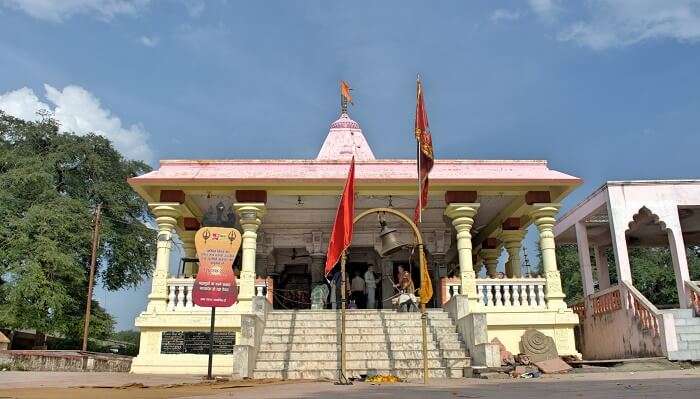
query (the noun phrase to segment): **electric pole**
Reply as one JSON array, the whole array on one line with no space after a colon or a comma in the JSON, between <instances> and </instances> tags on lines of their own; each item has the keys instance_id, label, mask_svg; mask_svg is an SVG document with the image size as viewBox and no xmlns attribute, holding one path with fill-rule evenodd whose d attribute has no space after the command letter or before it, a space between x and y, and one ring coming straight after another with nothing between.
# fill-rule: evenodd
<instances>
[{"instance_id":1,"label":"electric pole","mask_svg":"<svg viewBox=\"0 0 700 399\"><path fill-rule=\"evenodd\" d=\"M89 330L89 324L91 313L91 304L93 293L93 283L95 271L96 258L97 254L97 249L99 245L99 230L100 226L101 204L98 204L95 211L92 239L92 250L90 267L87 298L82 345L82 351L87 351L88 336Z\"/></svg>"}]
</instances>

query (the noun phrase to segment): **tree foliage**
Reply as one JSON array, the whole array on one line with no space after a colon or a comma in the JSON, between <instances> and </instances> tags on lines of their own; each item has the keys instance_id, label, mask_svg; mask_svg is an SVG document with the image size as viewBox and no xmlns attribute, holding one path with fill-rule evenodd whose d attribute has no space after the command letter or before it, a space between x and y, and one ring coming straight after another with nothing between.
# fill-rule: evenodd
<instances>
[{"instance_id":1,"label":"tree foliage","mask_svg":"<svg viewBox=\"0 0 700 399\"><path fill-rule=\"evenodd\" d=\"M90 259L93 215L96 204L102 204L103 212L96 278L108 291L135 286L151 273L151 265L155 250L155 232L143 223L149 217L147 205L128 185L125 179L147 172L149 168L144 162L125 160L104 137L92 134L81 136L59 132L56 121L47 117L37 122L26 122L0 112L0 325L12 328L26 328L73 337L81 335ZM91 322L93 336L105 336L113 330L114 321L94 300Z\"/></svg>"},{"instance_id":2,"label":"tree foliage","mask_svg":"<svg viewBox=\"0 0 700 399\"><path fill-rule=\"evenodd\" d=\"M678 298L671 254L669 248L656 248L628 247L633 284L646 298L656 305L673 305L678 304ZM557 248L557 260L562 280L562 284L568 303L574 303L580 301L583 293L577 248L577 245L562 245ZM686 252L691 280L700 280L700 251L695 247L690 247ZM617 280L614 255L611 248L606 253L608 261L611 284L615 284ZM595 269L593 279L597 281ZM590 264L595 265L593 258Z\"/></svg>"}]
</instances>

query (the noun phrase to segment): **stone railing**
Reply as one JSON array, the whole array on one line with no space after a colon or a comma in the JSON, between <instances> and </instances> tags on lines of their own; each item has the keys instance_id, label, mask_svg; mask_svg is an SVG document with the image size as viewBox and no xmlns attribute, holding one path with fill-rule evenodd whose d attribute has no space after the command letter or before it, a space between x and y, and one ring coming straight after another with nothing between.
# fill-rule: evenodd
<instances>
[{"instance_id":1,"label":"stone railing","mask_svg":"<svg viewBox=\"0 0 700 399\"><path fill-rule=\"evenodd\" d=\"M685 281L685 284L687 289L688 297L688 302L694 311L694 315L700 317L700 282Z\"/></svg>"},{"instance_id":2,"label":"stone railing","mask_svg":"<svg viewBox=\"0 0 700 399\"><path fill-rule=\"evenodd\" d=\"M622 308L621 299L620 287L616 285L590 295L593 316L595 316L613 312Z\"/></svg>"},{"instance_id":3,"label":"stone railing","mask_svg":"<svg viewBox=\"0 0 700 399\"><path fill-rule=\"evenodd\" d=\"M661 335L661 323L662 313L635 288L630 284L623 283L625 286L625 304L627 312L635 319L643 330L656 337Z\"/></svg>"},{"instance_id":4,"label":"stone railing","mask_svg":"<svg viewBox=\"0 0 700 399\"><path fill-rule=\"evenodd\" d=\"M168 298L167 305L168 311L206 310L210 308L204 308L194 305L192 298L192 291L195 279L193 278L186 278L179 277L167 279ZM273 286L273 282L271 278L264 279L259 277L255 282L255 297L265 297L272 304ZM240 280L236 279L236 283L240 286Z\"/></svg>"},{"instance_id":5,"label":"stone railing","mask_svg":"<svg viewBox=\"0 0 700 399\"><path fill-rule=\"evenodd\" d=\"M586 315L586 305L585 300L582 300L576 303L575 303L570 306L573 312L577 314L578 315L580 319L585 319Z\"/></svg>"},{"instance_id":6,"label":"stone railing","mask_svg":"<svg viewBox=\"0 0 700 399\"><path fill-rule=\"evenodd\" d=\"M453 296L461 294L461 279L458 277L443 277L441 280L441 304L443 305L449 301Z\"/></svg>"},{"instance_id":7,"label":"stone railing","mask_svg":"<svg viewBox=\"0 0 700 399\"><path fill-rule=\"evenodd\" d=\"M509 278L497 279L485 278L476 280L476 292L481 304L486 310L500 308L502 309L513 310L520 308L526 309L539 308L546 308L545 288L546 280L543 278Z\"/></svg>"}]
</instances>

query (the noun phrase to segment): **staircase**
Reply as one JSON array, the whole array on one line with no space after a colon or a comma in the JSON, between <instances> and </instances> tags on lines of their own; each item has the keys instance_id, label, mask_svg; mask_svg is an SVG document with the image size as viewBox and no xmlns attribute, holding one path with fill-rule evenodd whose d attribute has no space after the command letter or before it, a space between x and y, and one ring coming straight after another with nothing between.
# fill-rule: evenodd
<instances>
[{"instance_id":1,"label":"staircase","mask_svg":"<svg viewBox=\"0 0 700 399\"><path fill-rule=\"evenodd\" d=\"M302 379L337 379L340 362L340 312L333 310L299 310L295 311L272 311L267 315L266 324L253 375L254 378ZM419 313L400 313L384 310L348 310L346 315L347 369L349 378L365 375L390 374L405 378L423 378L421 321ZM428 310L428 365L430 378L461 378L470 366L470 359L449 315L440 309Z\"/></svg>"},{"instance_id":2,"label":"staircase","mask_svg":"<svg viewBox=\"0 0 700 399\"><path fill-rule=\"evenodd\" d=\"M670 352L668 355L669 360L680 361L700 361L700 317L695 317L693 309L671 309L660 311L663 313L672 313L674 317L675 326L678 345L678 351Z\"/></svg>"}]
</instances>

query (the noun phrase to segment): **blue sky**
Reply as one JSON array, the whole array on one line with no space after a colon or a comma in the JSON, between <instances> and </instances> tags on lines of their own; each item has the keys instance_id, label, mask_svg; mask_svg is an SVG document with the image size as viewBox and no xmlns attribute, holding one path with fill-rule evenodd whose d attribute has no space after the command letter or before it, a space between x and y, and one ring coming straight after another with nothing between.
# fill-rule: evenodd
<instances>
[{"instance_id":1,"label":"blue sky","mask_svg":"<svg viewBox=\"0 0 700 399\"><path fill-rule=\"evenodd\" d=\"M231 1L68 0L60 2L29 0L0 0L0 109L31 119L40 107L53 110L66 130L101 132L128 156L147 159L154 166L162 158L313 158L338 111L337 80L346 79L354 86L355 105L350 113L359 123L378 158L411 158L415 152L412 136L416 72L422 74L437 157L477 159L548 159L552 168L584 178L585 184L568 198L564 206L571 206L606 180L698 177L700 134L700 0L474 1L235 2ZM134 316L144 307L147 285L134 292L96 295L118 319L120 328L131 328Z\"/></svg>"}]
</instances>

